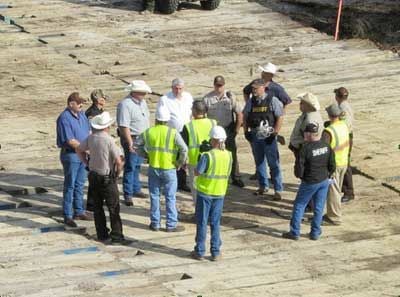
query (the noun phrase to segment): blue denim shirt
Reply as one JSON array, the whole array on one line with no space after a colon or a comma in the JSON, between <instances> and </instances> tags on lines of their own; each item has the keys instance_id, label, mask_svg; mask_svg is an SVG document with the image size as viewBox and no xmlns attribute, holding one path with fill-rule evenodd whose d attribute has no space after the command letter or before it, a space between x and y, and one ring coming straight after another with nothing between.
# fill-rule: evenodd
<instances>
[{"instance_id":1,"label":"blue denim shirt","mask_svg":"<svg viewBox=\"0 0 400 297\"><path fill-rule=\"evenodd\" d=\"M61 148L62 147L69 148L67 141L72 140L70 139L75 139L80 142L84 141L88 137L90 132L90 128L89 121L84 112L79 112L77 116L72 113L67 107L59 116L57 120L57 146Z\"/></svg>"}]
</instances>

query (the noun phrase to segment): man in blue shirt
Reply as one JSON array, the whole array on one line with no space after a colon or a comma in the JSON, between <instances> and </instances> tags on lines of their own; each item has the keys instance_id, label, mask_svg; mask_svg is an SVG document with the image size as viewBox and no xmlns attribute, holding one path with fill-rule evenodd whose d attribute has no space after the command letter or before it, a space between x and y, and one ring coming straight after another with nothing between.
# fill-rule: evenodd
<instances>
[{"instance_id":1,"label":"man in blue shirt","mask_svg":"<svg viewBox=\"0 0 400 297\"><path fill-rule=\"evenodd\" d=\"M87 175L84 164L80 160L75 151L79 144L89 136L90 131L89 122L86 116L82 110L82 104L86 101L80 97L78 92L72 92L67 100L67 107L59 116L57 120L57 146L61 148L60 159L63 166L64 176L63 199L63 207L64 223L71 227L78 227L73 219L90 220L91 218L86 214L83 201L83 190Z\"/></svg>"}]
</instances>

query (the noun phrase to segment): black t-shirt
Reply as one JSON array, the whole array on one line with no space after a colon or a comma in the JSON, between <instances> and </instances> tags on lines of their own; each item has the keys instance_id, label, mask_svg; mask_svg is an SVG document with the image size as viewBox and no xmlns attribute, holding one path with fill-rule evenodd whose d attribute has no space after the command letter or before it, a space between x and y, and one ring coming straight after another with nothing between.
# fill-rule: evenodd
<instances>
[{"instance_id":1,"label":"black t-shirt","mask_svg":"<svg viewBox=\"0 0 400 297\"><path fill-rule=\"evenodd\" d=\"M98 115L102 113L103 111L103 110L98 108L95 104L93 104L86 110L85 114L87 117L89 119L93 118L93 117Z\"/></svg>"},{"instance_id":2,"label":"black t-shirt","mask_svg":"<svg viewBox=\"0 0 400 297\"><path fill-rule=\"evenodd\" d=\"M321 182L326 179L332 175L336 168L334 152L333 151L328 144L321 140L313 142L308 142L303 145L297 158L296 157L295 170L295 176L299 178L303 181L307 183L317 183Z\"/></svg>"}]
</instances>

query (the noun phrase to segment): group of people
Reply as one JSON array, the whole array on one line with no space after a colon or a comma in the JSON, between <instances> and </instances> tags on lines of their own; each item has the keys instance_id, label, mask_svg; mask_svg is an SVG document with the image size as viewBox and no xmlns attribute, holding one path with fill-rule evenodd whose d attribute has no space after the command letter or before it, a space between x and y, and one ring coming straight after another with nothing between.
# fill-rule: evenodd
<instances>
[{"instance_id":1,"label":"group of people","mask_svg":"<svg viewBox=\"0 0 400 297\"><path fill-rule=\"evenodd\" d=\"M152 90L143 80L136 80L127 86L128 95L118 104L116 120L122 150L120 150L108 132L114 121L104 109L105 102L109 99L102 90L94 90L91 95L93 104L85 113L81 110L84 99L76 91L67 98L67 107L57 119L57 144L61 149L60 159L64 170L63 211L65 225L77 227L75 220L92 220L91 214L84 209L83 190L87 175L89 180L88 196L86 209L93 211L98 240L119 244L131 244L123 236L117 179L123 171L122 181L124 202L127 207L133 206L135 199L148 197L142 190L140 171L144 160L148 160L148 183L150 199L150 230L159 231L161 227L160 194L164 194L166 202L166 214L165 231L170 232L181 232L185 227L179 224L176 203L176 193L178 189L191 192L195 209L196 231L196 244L191 256L196 259L204 258L207 224L211 229L211 260L219 260L221 241L219 231L224 198L229 184L243 188L245 184L241 178L237 156L236 137L242 127L246 139L250 144L254 158L258 188L253 194L262 196L267 193L272 182L274 190L273 197L275 201L281 200L284 187L279 155L278 143L285 144L284 138L279 135L287 105L293 102L282 86L272 80L278 69L273 63L260 66L261 78L254 80L243 89L244 105L236 99L233 93L225 88L225 78L219 75L214 78L213 85L214 89L200 100L194 100L191 94L185 90L185 82L179 78L172 80L171 91L160 97L156 109L154 127L150 122L150 114L145 98ZM341 224L341 203L354 198L349 160L352 136L352 112L347 100L348 92L344 87L335 90L337 103L328 107L329 122L323 123L318 100L312 93L299 94L301 113L291 134L289 146L296 158L295 175L302 180L295 200L289 232L282 234L285 238L298 239L300 235L300 224L307 206L314 210L310 239L317 239L321 233L321 221L334 225ZM111 230L107 228L103 207L104 202L109 210ZM341 197L342 183L346 194ZM323 216L326 198L327 214Z\"/></svg>"}]
</instances>

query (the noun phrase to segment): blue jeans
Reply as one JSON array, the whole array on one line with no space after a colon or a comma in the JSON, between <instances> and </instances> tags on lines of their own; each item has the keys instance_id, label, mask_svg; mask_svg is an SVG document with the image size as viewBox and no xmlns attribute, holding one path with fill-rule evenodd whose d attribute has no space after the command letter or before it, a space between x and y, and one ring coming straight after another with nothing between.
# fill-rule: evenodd
<instances>
[{"instance_id":1,"label":"blue jeans","mask_svg":"<svg viewBox=\"0 0 400 297\"><path fill-rule=\"evenodd\" d=\"M161 215L160 212L160 194L162 189L165 197L166 203L166 228L168 229L176 227L178 221L178 217L176 205L177 177L175 169L166 170L149 167L148 176L148 181L151 205L150 210L150 218L152 227L156 228L160 228Z\"/></svg>"},{"instance_id":2,"label":"blue jeans","mask_svg":"<svg viewBox=\"0 0 400 297\"><path fill-rule=\"evenodd\" d=\"M135 153L132 153L128 150L124 149L125 159L124 167L123 182L123 190L125 199L131 199L134 194L141 192L141 184L139 179L140 169L144 159Z\"/></svg>"},{"instance_id":3,"label":"blue jeans","mask_svg":"<svg viewBox=\"0 0 400 297\"><path fill-rule=\"evenodd\" d=\"M207 227L209 221L210 223L211 234L210 251L212 256L218 256L220 253L220 247L222 243L220 236L220 224L222 212L224 201L223 197L217 198L213 198L201 192L197 192L196 209L195 211L196 215L197 226L196 233L196 239L195 237L196 244L194 249L197 254L204 257L205 251L205 245L207 234Z\"/></svg>"},{"instance_id":4,"label":"blue jeans","mask_svg":"<svg viewBox=\"0 0 400 297\"><path fill-rule=\"evenodd\" d=\"M64 175L63 198L63 212L64 218L72 219L74 215L80 215L85 212L83 200L84 195L83 191L85 182L87 178L87 173L84 164L80 160L76 153L63 153L59 156L63 167Z\"/></svg>"},{"instance_id":5,"label":"blue jeans","mask_svg":"<svg viewBox=\"0 0 400 297\"><path fill-rule=\"evenodd\" d=\"M302 182L298 190L294 203L291 221L290 224L290 232L296 236L300 236L300 231L301 223L304 213L306 207L310 200L312 200L314 204L314 212L312 221L311 228L310 236L316 238L320 237L321 231L321 225L325 204L327 198L327 194L329 186L329 181L327 179L321 182L313 184Z\"/></svg>"},{"instance_id":6,"label":"blue jeans","mask_svg":"<svg viewBox=\"0 0 400 297\"><path fill-rule=\"evenodd\" d=\"M282 174L280 166L279 155L278 147L276 137L270 144L266 144L264 140L257 139L254 134L251 144L252 146L252 150L256 164L256 171L258 175L258 179L259 185L262 188L269 189L269 184L266 165L268 164L271 174L271 178L273 182L274 186L274 190L277 192L283 192L283 187Z\"/></svg>"}]
</instances>

